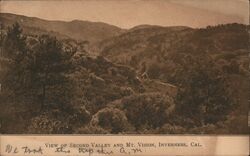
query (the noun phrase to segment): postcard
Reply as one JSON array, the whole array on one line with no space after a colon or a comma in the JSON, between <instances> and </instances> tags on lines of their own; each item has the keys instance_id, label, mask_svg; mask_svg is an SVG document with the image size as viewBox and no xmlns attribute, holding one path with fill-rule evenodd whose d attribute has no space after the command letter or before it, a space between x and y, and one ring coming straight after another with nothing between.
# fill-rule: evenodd
<instances>
[{"instance_id":1,"label":"postcard","mask_svg":"<svg viewBox=\"0 0 250 156\"><path fill-rule=\"evenodd\" d=\"M249 1L244 0L103 0L1 0L0 4L0 137L0 156L35 156L39 155L52 156L58 156L110 155L114 156L139 155L156 155L161 156L172 155L241 156L249 154L249 104L250 98L249 7Z\"/></svg>"}]
</instances>

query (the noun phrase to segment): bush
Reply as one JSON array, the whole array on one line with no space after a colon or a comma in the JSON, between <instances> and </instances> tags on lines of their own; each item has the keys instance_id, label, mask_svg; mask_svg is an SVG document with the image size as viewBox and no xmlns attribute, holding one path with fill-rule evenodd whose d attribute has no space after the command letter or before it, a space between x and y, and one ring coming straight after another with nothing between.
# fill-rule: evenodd
<instances>
[{"instance_id":1,"label":"bush","mask_svg":"<svg viewBox=\"0 0 250 156\"><path fill-rule=\"evenodd\" d=\"M212 124L206 124L208 125L204 125L199 127L195 127L189 130L189 133L196 134L216 134L218 129L216 125Z\"/></svg>"},{"instance_id":2,"label":"bush","mask_svg":"<svg viewBox=\"0 0 250 156\"><path fill-rule=\"evenodd\" d=\"M78 127L83 125L89 123L91 119L91 115L89 111L84 107L86 106L80 106L76 107L76 106L70 111L72 111L71 114L73 114L68 116L69 122L72 127Z\"/></svg>"},{"instance_id":3,"label":"bush","mask_svg":"<svg viewBox=\"0 0 250 156\"><path fill-rule=\"evenodd\" d=\"M71 129L69 126L68 121L62 120L52 116L52 115L48 113L44 113L40 115L31 119L31 123L29 127L28 128L28 133L31 134L63 134L72 133Z\"/></svg>"},{"instance_id":4,"label":"bush","mask_svg":"<svg viewBox=\"0 0 250 156\"><path fill-rule=\"evenodd\" d=\"M173 100L169 97L163 94L154 93L150 93L148 94L142 94L130 96L122 100L122 108L125 112L129 122L135 126L137 130L141 129L146 125L148 125L148 127L154 128L162 126L167 120L168 117L174 109L174 105Z\"/></svg>"},{"instance_id":5,"label":"bush","mask_svg":"<svg viewBox=\"0 0 250 156\"><path fill-rule=\"evenodd\" d=\"M93 116L91 121L90 124L95 127L97 127L99 126L104 129L111 133L119 133L127 131L132 129L131 125L130 125L124 112L118 109L114 108L104 108L98 112Z\"/></svg>"},{"instance_id":6,"label":"bush","mask_svg":"<svg viewBox=\"0 0 250 156\"><path fill-rule=\"evenodd\" d=\"M180 126L168 124L164 124L158 131L158 133L163 134L181 134L186 133L186 128Z\"/></svg>"},{"instance_id":7,"label":"bush","mask_svg":"<svg viewBox=\"0 0 250 156\"><path fill-rule=\"evenodd\" d=\"M106 134L110 133L109 131L104 129L99 126L98 126L89 125L82 127L75 130L74 133L75 134Z\"/></svg>"}]
</instances>

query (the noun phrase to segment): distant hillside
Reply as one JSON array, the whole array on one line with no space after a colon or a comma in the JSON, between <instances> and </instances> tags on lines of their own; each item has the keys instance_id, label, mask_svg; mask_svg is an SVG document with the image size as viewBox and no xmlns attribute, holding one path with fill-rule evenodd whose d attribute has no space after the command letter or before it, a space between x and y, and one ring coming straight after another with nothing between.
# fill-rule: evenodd
<instances>
[{"instance_id":1,"label":"distant hillside","mask_svg":"<svg viewBox=\"0 0 250 156\"><path fill-rule=\"evenodd\" d=\"M111 39L105 40L99 44L100 52L103 56L107 57L112 60L124 64L129 64L135 67L143 62L151 62L153 58L160 57L162 59L161 53L168 48L173 44L183 40L185 36L194 32L194 30L190 28L186 27L170 27L150 26L138 26L131 29L127 32L120 35Z\"/></svg>"},{"instance_id":2,"label":"distant hillside","mask_svg":"<svg viewBox=\"0 0 250 156\"><path fill-rule=\"evenodd\" d=\"M141 30L144 29L150 29L155 28L153 29L162 28L166 28L164 29L168 28L169 30L169 28L173 30L178 30L179 28L179 30L187 28L188 28L190 27L182 26L177 26L165 27L157 25L150 25L145 24L141 25L138 25L134 27L133 27L130 29L129 30L130 32L133 31L141 29Z\"/></svg>"},{"instance_id":3,"label":"distant hillside","mask_svg":"<svg viewBox=\"0 0 250 156\"><path fill-rule=\"evenodd\" d=\"M246 64L246 60L248 48L248 39L249 39L246 26L238 24L229 24L199 29L194 29L186 27L165 27L144 25L135 27L120 35L103 41L99 44L100 54L108 58L113 61L118 63L130 65L137 69L142 69L144 65L148 67L153 64L164 65L164 64L173 62L172 67L174 67L184 54L203 54L207 53L214 58L221 58L226 59L230 57L241 57L241 60L237 60L239 63Z\"/></svg>"},{"instance_id":4,"label":"distant hillside","mask_svg":"<svg viewBox=\"0 0 250 156\"><path fill-rule=\"evenodd\" d=\"M94 22L75 20L69 22L59 21L50 21L37 18L33 17L28 17L20 15L16 15L7 13L1 13L0 16L0 22L7 26L11 25L16 22L19 22L22 27L23 27L24 31L25 34L32 35L37 35L44 34L44 33L56 36L59 38L72 38L72 39L84 41L85 40L89 41L90 43L94 43L117 35L124 31L124 30L121 29L115 26L104 23L98 22Z\"/></svg>"}]
</instances>

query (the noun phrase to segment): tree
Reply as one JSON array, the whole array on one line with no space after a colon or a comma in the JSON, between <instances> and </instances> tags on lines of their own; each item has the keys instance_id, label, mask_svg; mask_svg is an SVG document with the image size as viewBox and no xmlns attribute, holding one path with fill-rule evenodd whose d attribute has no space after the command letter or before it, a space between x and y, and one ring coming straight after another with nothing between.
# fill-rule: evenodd
<instances>
[{"instance_id":1,"label":"tree","mask_svg":"<svg viewBox=\"0 0 250 156\"><path fill-rule=\"evenodd\" d=\"M4 31L4 27L3 23L0 23L0 57L3 57L3 45L5 36Z\"/></svg>"},{"instance_id":2,"label":"tree","mask_svg":"<svg viewBox=\"0 0 250 156\"><path fill-rule=\"evenodd\" d=\"M206 54L202 56L195 56L189 57L183 65L183 68L178 73L179 81L179 90L176 98L177 112L182 116L193 119L197 125L201 125L213 123L223 120L232 108L233 104L232 100L227 92L225 84L225 80L226 78L224 74L220 72L219 68L215 64Z\"/></svg>"},{"instance_id":3,"label":"tree","mask_svg":"<svg viewBox=\"0 0 250 156\"><path fill-rule=\"evenodd\" d=\"M0 81L1 84L0 107L1 110L5 110L1 117L1 122L2 120L3 127L7 127L11 125L11 121L16 121L15 127L18 127L21 129L19 130L13 128L13 131L19 132L24 129L19 127L24 125L26 124L21 124L26 116L26 115L30 113L30 109L28 100L33 97L27 94L26 86L29 75L27 71L28 60L28 49L26 45L26 36L22 34L22 30L19 24L16 23L9 27L7 31L4 29L1 30L1 51L0 62L1 66ZM12 130L7 128L5 130L8 132ZM20 113L23 113L21 117ZM31 98L26 98L30 96Z\"/></svg>"},{"instance_id":4,"label":"tree","mask_svg":"<svg viewBox=\"0 0 250 156\"><path fill-rule=\"evenodd\" d=\"M28 62L28 58L27 54L28 50L26 44L26 38L27 37L22 34L22 30L19 24L17 23L16 23L11 26L13 27L8 27L8 29L5 37L3 37L1 47L2 55L2 59L1 61L3 65L5 70L2 74L2 78L3 88L13 90L11 91L15 94L18 92L22 92L22 89L26 82L27 74L25 71L27 67Z\"/></svg>"},{"instance_id":5,"label":"tree","mask_svg":"<svg viewBox=\"0 0 250 156\"><path fill-rule=\"evenodd\" d=\"M35 86L42 91L38 91L39 95L39 98L41 102L41 110L44 110L45 103L50 104L54 104L58 103L65 104L67 101L63 98L70 97L67 95L66 97L65 95L70 92L70 87L69 82L67 77L67 73L70 69L70 59L71 55L63 51L62 43L55 38L47 35L43 35L38 38L38 42L34 49L32 69L33 75L33 81Z\"/></svg>"},{"instance_id":6,"label":"tree","mask_svg":"<svg viewBox=\"0 0 250 156\"><path fill-rule=\"evenodd\" d=\"M25 53L27 49L26 50L26 46L25 42L26 38L22 33L22 30L19 24L17 23L16 23L11 26L13 27L8 27L8 28L5 40L4 41L3 48L4 50L3 55L8 58L18 61L19 61L23 58L24 54Z\"/></svg>"}]
</instances>

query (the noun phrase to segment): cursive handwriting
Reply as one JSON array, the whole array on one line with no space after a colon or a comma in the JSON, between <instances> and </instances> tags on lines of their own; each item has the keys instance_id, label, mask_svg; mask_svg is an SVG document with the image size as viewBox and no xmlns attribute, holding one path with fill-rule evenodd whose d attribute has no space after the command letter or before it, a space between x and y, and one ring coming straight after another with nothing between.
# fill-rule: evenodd
<instances>
[{"instance_id":1,"label":"cursive handwriting","mask_svg":"<svg viewBox=\"0 0 250 156\"><path fill-rule=\"evenodd\" d=\"M106 151L102 146L101 149L99 149L96 151L100 154L110 155L113 154L113 151Z\"/></svg>"},{"instance_id":2,"label":"cursive handwriting","mask_svg":"<svg viewBox=\"0 0 250 156\"><path fill-rule=\"evenodd\" d=\"M134 151L132 152L135 153L142 153L142 150L138 148L134 148L130 150Z\"/></svg>"},{"instance_id":3,"label":"cursive handwriting","mask_svg":"<svg viewBox=\"0 0 250 156\"><path fill-rule=\"evenodd\" d=\"M118 147L115 151L112 149L105 147L102 146L98 148L84 147L77 148L79 154L87 154L85 155L91 156L95 154L101 155L105 155L107 156L111 155L118 154L118 153L128 155L132 155L140 153L143 153L142 149L137 147L128 147L130 148L122 147ZM16 154L22 152L27 155L43 155L46 148L51 148L48 146L46 146L44 150L42 147L42 146L34 148L33 146L32 148L28 146L16 147L13 146L8 144L7 146L6 144L5 152L7 153ZM65 145L55 147L57 146L52 147L53 148L55 153L60 153L67 154L71 153L71 149L69 148L67 148L67 144L63 144ZM45 152L46 154L46 151Z\"/></svg>"},{"instance_id":4,"label":"cursive handwriting","mask_svg":"<svg viewBox=\"0 0 250 156\"><path fill-rule=\"evenodd\" d=\"M139 148L126 149L123 147L121 147L119 152L122 154L129 154L130 155L131 154L142 153L142 150Z\"/></svg>"},{"instance_id":5,"label":"cursive handwriting","mask_svg":"<svg viewBox=\"0 0 250 156\"><path fill-rule=\"evenodd\" d=\"M80 153L88 153L89 155L90 156L94 153L94 150L91 148L79 148L78 151Z\"/></svg>"},{"instance_id":6,"label":"cursive handwriting","mask_svg":"<svg viewBox=\"0 0 250 156\"><path fill-rule=\"evenodd\" d=\"M89 155L90 156L95 152L101 155L111 155L115 153L112 151L108 151L103 148L105 147L100 147L100 149L96 149L96 151L93 150L95 149L89 148L79 148L78 151L80 153L88 153Z\"/></svg>"},{"instance_id":7,"label":"cursive handwriting","mask_svg":"<svg viewBox=\"0 0 250 156\"><path fill-rule=\"evenodd\" d=\"M55 152L58 153L70 153L70 150L65 150L65 147L61 146L62 147L57 147Z\"/></svg>"},{"instance_id":8,"label":"cursive handwriting","mask_svg":"<svg viewBox=\"0 0 250 156\"><path fill-rule=\"evenodd\" d=\"M13 147L13 146L8 144L6 147L5 152L8 153L18 153L19 152L17 148L18 147Z\"/></svg>"},{"instance_id":9,"label":"cursive handwriting","mask_svg":"<svg viewBox=\"0 0 250 156\"><path fill-rule=\"evenodd\" d=\"M43 154L43 149L40 147L36 149L30 148L26 146L21 148L24 149L24 154Z\"/></svg>"}]
</instances>

